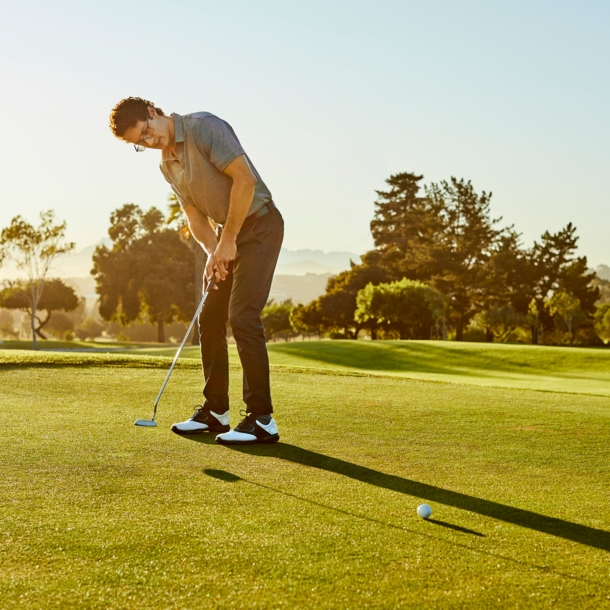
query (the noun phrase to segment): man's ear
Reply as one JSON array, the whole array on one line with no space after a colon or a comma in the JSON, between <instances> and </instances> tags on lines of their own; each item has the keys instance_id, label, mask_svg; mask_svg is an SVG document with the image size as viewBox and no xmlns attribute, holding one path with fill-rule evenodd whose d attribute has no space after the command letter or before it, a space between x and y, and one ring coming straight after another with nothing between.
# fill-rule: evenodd
<instances>
[{"instance_id":1,"label":"man's ear","mask_svg":"<svg viewBox=\"0 0 610 610\"><path fill-rule=\"evenodd\" d=\"M148 114L149 118L153 119L158 118L158 114L155 108L151 106L148 106L147 109Z\"/></svg>"}]
</instances>

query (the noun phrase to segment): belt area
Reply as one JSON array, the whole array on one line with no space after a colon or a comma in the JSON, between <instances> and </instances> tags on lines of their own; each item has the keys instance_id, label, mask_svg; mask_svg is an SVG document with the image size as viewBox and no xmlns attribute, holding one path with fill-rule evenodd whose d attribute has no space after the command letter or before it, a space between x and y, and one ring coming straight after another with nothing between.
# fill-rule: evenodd
<instances>
[{"instance_id":1,"label":"belt area","mask_svg":"<svg viewBox=\"0 0 610 610\"><path fill-rule=\"evenodd\" d=\"M246 220L252 220L260 217L272 211L278 209L272 200L264 205L258 210L247 217Z\"/></svg>"}]
</instances>

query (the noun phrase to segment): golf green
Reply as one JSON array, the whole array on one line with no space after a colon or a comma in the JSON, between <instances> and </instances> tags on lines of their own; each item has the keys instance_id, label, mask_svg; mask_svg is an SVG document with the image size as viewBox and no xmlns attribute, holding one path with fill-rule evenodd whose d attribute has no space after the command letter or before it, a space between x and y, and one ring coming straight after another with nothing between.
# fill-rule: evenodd
<instances>
[{"instance_id":1,"label":"golf green","mask_svg":"<svg viewBox=\"0 0 610 610\"><path fill-rule=\"evenodd\" d=\"M235 448L217 445L209 435L187 440L169 432L170 423L186 418L200 399L201 380L197 361L186 361L177 368L161 402L157 428L136 428L132 421L149 416L170 359L97 354L43 354L0 350L1 407L0 422L2 569L0 573L0 608L161 608L392 608L405 607L600 608L610 604L610 406L606 396L571 393L435 382L318 368L274 367L272 371L280 444ZM239 421L240 371L232 367L232 423ZM426 502L434 509L431 520L417 518L416 506Z\"/></svg>"}]
</instances>

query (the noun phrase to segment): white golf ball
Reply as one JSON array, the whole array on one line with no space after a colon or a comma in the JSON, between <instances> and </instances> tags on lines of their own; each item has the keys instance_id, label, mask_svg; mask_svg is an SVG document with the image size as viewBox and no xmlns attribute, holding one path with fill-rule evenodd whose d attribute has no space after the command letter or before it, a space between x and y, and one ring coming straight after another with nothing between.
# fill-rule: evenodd
<instances>
[{"instance_id":1,"label":"white golf ball","mask_svg":"<svg viewBox=\"0 0 610 610\"><path fill-rule=\"evenodd\" d=\"M431 515L432 511L431 507L427 504L423 504L419 506L418 505L417 512L418 516L424 519L428 519Z\"/></svg>"}]
</instances>

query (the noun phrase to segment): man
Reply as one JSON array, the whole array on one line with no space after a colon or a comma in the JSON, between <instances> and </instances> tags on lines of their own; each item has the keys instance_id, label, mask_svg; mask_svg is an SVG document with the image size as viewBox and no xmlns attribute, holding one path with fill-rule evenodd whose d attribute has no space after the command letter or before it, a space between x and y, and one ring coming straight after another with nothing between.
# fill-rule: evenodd
<instances>
[{"instance_id":1,"label":"man","mask_svg":"<svg viewBox=\"0 0 610 610\"><path fill-rule=\"evenodd\" d=\"M187 217L191 233L208 255L205 282L216 281L198 320L204 381L204 402L189 420L172 425L172 431L181 434L218 433L216 441L226 444L269 443L280 439L274 419L269 380L269 366L261 314L268 297L272 279L283 238L283 219L273 202L270 192L246 154L231 126L221 119L207 112L166 116L160 108L142 98L126 98L117 103L110 116L110 127L116 137L133 144L138 152L148 148L161 150L160 169L176 195ZM226 321L230 321L243 369L243 398L246 405L246 418L231 431L229 424L229 376Z\"/></svg>"}]
</instances>

